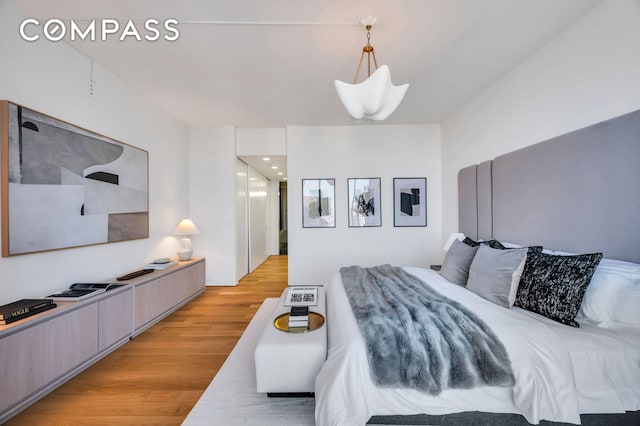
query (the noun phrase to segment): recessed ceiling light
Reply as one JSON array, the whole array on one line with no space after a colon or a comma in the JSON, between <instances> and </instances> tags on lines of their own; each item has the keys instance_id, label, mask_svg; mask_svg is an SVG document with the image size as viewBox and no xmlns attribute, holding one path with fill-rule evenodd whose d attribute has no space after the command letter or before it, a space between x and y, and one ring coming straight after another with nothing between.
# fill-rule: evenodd
<instances>
[{"instance_id":1,"label":"recessed ceiling light","mask_svg":"<svg viewBox=\"0 0 640 426\"><path fill-rule=\"evenodd\" d=\"M263 161L270 161L270 158L268 157L263 157Z\"/></svg>"},{"instance_id":2,"label":"recessed ceiling light","mask_svg":"<svg viewBox=\"0 0 640 426\"><path fill-rule=\"evenodd\" d=\"M271 166L272 169L278 169L278 166Z\"/></svg>"},{"instance_id":3,"label":"recessed ceiling light","mask_svg":"<svg viewBox=\"0 0 640 426\"><path fill-rule=\"evenodd\" d=\"M278 176L282 176L284 174L282 172L278 172L277 174Z\"/></svg>"}]
</instances>

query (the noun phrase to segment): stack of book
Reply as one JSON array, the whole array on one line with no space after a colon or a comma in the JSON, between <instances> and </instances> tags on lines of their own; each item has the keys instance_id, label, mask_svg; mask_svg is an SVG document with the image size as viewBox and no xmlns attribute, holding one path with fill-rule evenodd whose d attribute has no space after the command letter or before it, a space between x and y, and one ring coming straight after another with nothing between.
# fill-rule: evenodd
<instances>
[{"instance_id":1,"label":"stack of book","mask_svg":"<svg viewBox=\"0 0 640 426\"><path fill-rule=\"evenodd\" d=\"M303 331L308 330L309 326L309 310L308 306L292 306L289 317L289 321L288 325L289 331Z\"/></svg>"},{"instance_id":2,"label":"stack of book","mask_svg":"<svg viewBox=\"0 0 640 426\"><path fill-rule=\"evenodd\" d=\"M21 299L21 300L8 304L0 306L0 325L5 325L53 308L57 306L51 299Z\"/></svg>"}]
</instances>

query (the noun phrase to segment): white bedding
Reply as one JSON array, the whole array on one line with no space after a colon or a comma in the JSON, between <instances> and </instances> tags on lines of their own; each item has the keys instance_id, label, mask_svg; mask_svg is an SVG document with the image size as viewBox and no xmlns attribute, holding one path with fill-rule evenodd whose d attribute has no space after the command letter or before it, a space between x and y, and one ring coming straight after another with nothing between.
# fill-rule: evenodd
<instances>
[{"instance_id":1,"label":"white bedding","mask_svg":"<svg viewBox=\"0 0 640 426\"><path fill-rule=\"evenodd\" d=\"M580 328L569 327L516 307L517 311L547 325L553 333L557 335L569 352L572 362L578 398L580 413L588 414L599 413L617 413L640 410L640 330L631 327L614 329L602 328L580 320Z\"/></svg>"},{"instance_id":2,"label":"white bedding","mask_svg":"<svg viewBox=\"0 0 640 426\"><path fill-rule=\"evenodd\" d=\"M320 426L331 425L363 425L372 415L444 414L467 411L520 413L531 423L537 423L542 419L574 423L580 423L579 412L618 412L639 409L640 384L638 363L640 359L640 332L630 329L622 340L613 330L595 330L579 329L581 333L572 333L575 329L548 321L522 310L502 308L477 296L468 290L448 282L435 271L419 268L404 268L410 273L428 282L440 293L463 304L487 323L501 340L508 351L516 381L515 388L482 387L466 390L444 390L437 398L412 389L378 388L372 383L364 342L343 287L339 273L335 274L325 287L327 302L328 357L316 380L316 424ZM596 354L598 347L584 342L592 337L606 334L608 348L616 348L616 361L626 362L613 368L613 373L599 375L587 374L608 361ZM621 378L626 380L623 392L612 390ZM574 383L585 386L586 392L579 394ZM635 369L635 375L627 376L628 369ZM621 344L626 338L635 344ZM574 371L581 376L574 380ZM566 347L575 350L571 354Z\"/></svg>"}]
</instances>

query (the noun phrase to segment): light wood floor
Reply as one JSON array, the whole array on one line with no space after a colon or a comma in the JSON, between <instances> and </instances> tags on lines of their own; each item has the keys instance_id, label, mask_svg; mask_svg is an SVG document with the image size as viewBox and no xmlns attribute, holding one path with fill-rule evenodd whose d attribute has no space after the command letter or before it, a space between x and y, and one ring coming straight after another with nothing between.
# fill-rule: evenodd
<instances>
[{"instance_id":1,"label":"light wood floor","mask_svg":"<svg viewBox=\"0 0 640 426\"><path fill-rule=\"evenodd\" d=\"M287 256L272 256L253 273L247 276L235 287L207 287L204 294L149 329L10 420L7 425L180 425L222 365L253 316L265 298L279 296L287 285Z\"/></svg>"}]
</instances>

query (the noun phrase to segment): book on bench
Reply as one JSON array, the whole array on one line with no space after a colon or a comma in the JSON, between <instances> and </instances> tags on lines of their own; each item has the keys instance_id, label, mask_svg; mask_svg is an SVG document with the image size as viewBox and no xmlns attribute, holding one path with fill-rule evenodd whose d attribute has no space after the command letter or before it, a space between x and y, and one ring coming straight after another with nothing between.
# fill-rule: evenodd
<instances>
[{"instance_id":1,"label":"book on bench","mask_svg":"<svg viewBox=\"0 0 640 426\"><path fill-rule=\"evenodd\" d=\"M303 319L308 319L309 315L309 310L308 306L292 306L290 312L290 318Z\"/></svg>"},{"instance_id":2,"label":"book on bench","mask_svg":"<svg viewBox=\"0 0 640 426\"><path fill-rule=\"evenodd\" d=\"M290 312L289 317L288 326L290 330L295 329L304 329L308 328L309 324L309 310L308 306L292 306Z\"/></svg>"}]
</instances>

